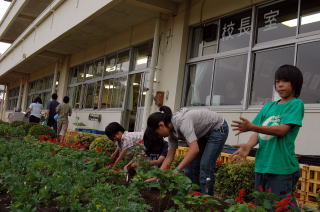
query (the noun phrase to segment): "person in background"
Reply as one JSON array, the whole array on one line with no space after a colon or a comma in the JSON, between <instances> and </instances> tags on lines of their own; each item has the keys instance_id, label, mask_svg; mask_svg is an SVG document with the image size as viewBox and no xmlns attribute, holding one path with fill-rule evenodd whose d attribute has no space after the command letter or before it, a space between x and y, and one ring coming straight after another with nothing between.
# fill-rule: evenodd
<instances>
[{"instance_id":1,"label":"person in background","mask_svg":"<svg viewBox=\"0 0 320 212\"><path fill-rule=\"evenodd\" d=\"M114 161L114 166L117 166L121 160L123 160L126 156L129 150L134 148L134 147L139 144L137 143L143 139L143 132L131 132L125 131L125 129L120 124L116 122L113 122L108 125L107 125L105 129L105 133L110 140L117 142L117 147L115 151L111 156L111 160Z\"/></svg>"},{"instance_id":2,"label":"person in background","mask_svg":"<svg viewBox=\"0 0 320 212\"><path fill-rule=\"evenodd\" d=\"M56 133L57 131L57 122L54 118L55 115L57 114L56 109L59 104L60 104L57 100L58 97L56 93L55 93L53 94L52 95L52 100L48 103L47 110L47 114L48 126L53 128L55 131Z\"/></svg>"},{"instance_id":3,"label":"person in background","mask_svg":"<svg viewBox=\"0 0 320 212\"><path fill-rule=\"evenodd\" d=\"M41 117L41 112L43 108L42 101L40 96L38 96L34 99L33 103L31 103L27 111L27 113L30 113L29 122L36 123L40 123Z\"/></svg>"},{"instance_id":4,"label":"person in background","mask_svg":"<svg viewBox=\"0 0 320 212\"><path fill-rule=\"evenodd\" d=\"M67 96L66 95L63 99L63 103L57 106L56 111L58 115L57 128L57 135L59 136L59 140L61 143L64 139L66 132L68 128L68 116L71 116L72 114L72 109L70 105L68 104L69 102L69 97Z\"/></svg>"}]
</instances>

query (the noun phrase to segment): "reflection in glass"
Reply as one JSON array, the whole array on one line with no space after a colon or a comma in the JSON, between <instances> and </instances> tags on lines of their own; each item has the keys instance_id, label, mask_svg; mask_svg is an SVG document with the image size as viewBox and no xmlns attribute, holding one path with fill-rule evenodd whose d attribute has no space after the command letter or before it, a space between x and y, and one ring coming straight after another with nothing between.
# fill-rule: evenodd
<instances>
[{"instance_id":1,"label":"reflection in glass","mask_svg":"<svg viewBox=\"0 0 320 212\"><path fill-rule=\"evenodd\" d=\"M116 57L114 56L110 56L106 58L106 64L105 71L105 75L109 75L115 73L116 69Z\"/></svg>"},{"instance_id":2,"label":"reflection in glass","mask_svg":"<svg viewBox=\"0 0 320 212\"><path fill-rule=\"evenodd\" d=\"M248 11L232 16L222 19L221 22L220 31L219 52L227 51L241 48L248 47L249 45L250 36L251 30L251 24L252 14L251 10L248 10Z\"/></svg>"},{"instance_id":3,"label":"reflection in glass","mask_svg":"<svg viewBox=\"0 0 320 212\"><path fill-rule=\"evenodd\" d=\"M275 40L288 37L294 36L296 33L297 20L298 6L298 0L292 0L290 1L284 1L271 5L259 8L258 11L258 15L257 38L257 43Z\"/></svg>"},{"instance_id":4,"label":"reflection in glass","mask_svg":"<svg viewBox=\"0 0 320 212\"><path fill-rule=\"evenodd\" d=\"M84 99L85 103L85 108L93 108L93 102L95 93L95 89L96 83L90 83L92 84L87 84L86 87L86 92L85 92L86 94Z\"/></svg>"},{"instance_id":5,"label":"reflection in glass","mask_svg":"<svg viewBox=\"0 0 320 212\"><path fill-rule=\"evenodd\" d=\"M113 86L112 79L107 79L109 80L104 80L103 83L103 91L101 104L101 108L111 108L111 104L112 92Z\"/></svg>"},{"instance_id":6,"label":"reflection in glass","mask_svg":"<svg viewBox=\"0 0 320 212\"><path fill-rule=\"evenodd\" d=\"M205 61L207 62L203 62L196 64L190 65L189 68L189 73L188 75L186 91L187 91L186 106L203 106L210 105L210 91L212 80L212 76L213 62L211 61Z\"/></svg>"},{"instance_id":7,"label":"reflection in glass","mask_svg":"<svg viewBox=\"0 0 320 212\"><path fill-rule=\"evenodd\" d=\"M151 59L152 49L152 44L153 43L149 42L145 44L137 47L134 50L134 55L135 59L134 60L135 64L134 66L134 70L143 69L149 67Z\"/></svg>"},{"instance_id":8,"label":"reflection in glass","mask_svg":"<svg viewBox=\"0 0 320 212\"><path fill-rule=\"evenodd\" d=\"M320 64L320 56L319 52L320 46L320 42L310 42L312 43L303 44L298 46L297 67L302 71L304 79L303 87L301 93L300 97L304 102L309 104L320 103L320 74L319 70Z\"/></svg>"},{"instance_id":9,"label":"reflection in glass","mask_svg":"<svg viewBox=\"0 0 320 212\"><path fill-rule=\"evenodd\" d=\"M85 65L86 72L85 73L85 79L88 80L93 78L94 76L94 63L89 63Z\"/></svg>"},{"instance_id":10,"label":"reflection in glass","mask_svg":"<svg viewBox=\"0 0 320 212\"><path fill-rule=\"evenodd\" d=\"M94 77L101 77L104 70L104 60L102 57L102 59L95 61L94 70Z\"/></svg>"},{"instance_id":11,"label":"reflection in glass","mask_svg":"<svg viewBox=\"0 0 320 212\"><path fill-rule=\"evenodd\" d=\"M299 31L301 33L312 32L310 31L320 30L320 1L316 0L302 0L301 3L301 25Z\"/></svg>"},{"instance_id":12,"label":"reflection in glass","mask_svg":"<svg viewBox=\"0 0 320 212\"><path fill-rule=\"evenodd\" d=\"M277 49L260 52L255 53L255 61L253 73L253 79L251 91L251 96L250 105L263 105L271 100L272 102L274 83L274 73L281 65L290 64L292 65L294 61L294 47L288 47Z\"/></svg>"},{"instance_id":13,"label":"reflection in glass","mask_svg":"<svg viewBox=\"0 0 320 212\"><path fill-rule=\"evenodd\" d=\"M243 102L244 89L246 72L247 62L247 54L238 56L220 59L216 60L213 88L212 105L241 105Z\"/></svg>"},{"instance_id":14,"label":"reflection in glass","mask_svg":"<svg viewBox=\"0 0 320 212\"><path fill-rule=\"evenodd\" d=\"M119 53L118 55L116 67L116 72L128 72L129 70L129 51L124 51L126 52Z\"/></svg>"},{"instance_id":15,"label":"reflection in glass","mask_svg":"<svg viewBox=\"0 0 320 212\"><path fill-rule=\"evenodd\" d=\"M192 58L200 56L200 47L202 43L202 27L195 27L197 28L193 28L192 33L192 39L190 54L190 58Z\"/></svg>"}]
</instances>

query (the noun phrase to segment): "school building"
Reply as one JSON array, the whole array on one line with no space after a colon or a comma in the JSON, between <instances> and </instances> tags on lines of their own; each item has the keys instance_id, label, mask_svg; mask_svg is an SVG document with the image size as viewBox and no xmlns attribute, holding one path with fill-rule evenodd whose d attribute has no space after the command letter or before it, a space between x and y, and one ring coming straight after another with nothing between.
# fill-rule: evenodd
<instances>
[{"instance_id":1,"label":"school building","mask_svg":"<svg viewBox=\"0 0 320 212\"><path fill-rule=\"evenodd\" d=\"M174 0L12 0L9 8L0 23L0 41L11 43L10 48L0 56L0 84L4 85L3 103L1 109L2 120L12 120L20 114L14 111L24 111L36 96L41 95L45 108L53 92L57 92L60 102L65 94L70 97L73 113L69 123L70 130L80 127L103 130L109 122L118 121L131 131L143 129L148 115L157 110L157 105L163 104L169 106L175 111L184 106L192 108L210 108L223 115L230 124L232 120L238 120L240 116L253 119L265 102L278 99L273 84L275 71L280 65L287 64L297 65L304 73L304 84L301 97L305 103L305 113L303 125L296 142L296 153L308 155L320 155L320 35L320 1L308 0ZM227 143L234 144L245 142L251 134L235 136L231 130Z\"/></svg>"}]
</instances>

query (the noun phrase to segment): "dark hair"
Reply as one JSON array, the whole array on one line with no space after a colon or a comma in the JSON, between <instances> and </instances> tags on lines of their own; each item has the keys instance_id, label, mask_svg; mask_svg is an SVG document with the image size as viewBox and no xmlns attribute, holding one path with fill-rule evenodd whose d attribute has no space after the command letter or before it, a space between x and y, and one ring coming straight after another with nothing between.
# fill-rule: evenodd
<instances>
[{"instance_id":1,"label":"dark hair","mask_svg":"<svg viewBox=\"0 0 320 212\"><path fill-rule=\"evenodd\" d=\"M115 134L119 132L119 131L123 133L126 130L117 122L114 122L110 123L110 124L106 126L105 131L105 133L109 139L113 140Z\"/></svg>"},{"instance_id":2,"label":"dark hair","mask_svg":"<svg viewBox=\"0 0 320 212\"><path fill-rule=\"evenodd\" d=\"M275 73L275 81L277 80L281 80L286 81L291 83L294 92L294 96L296 97L299 97L300 95L303 83L303 77L302 73L296 66L290 65L281 65Z\"/></svg>"},{"instance_id":3,"label":"dark hair","mask_svg":"<svg viewBox=\"0 0 320 212\"><path fill-rule=\"evenodd\" d=\"M52 98L53 100L57 100L58 96L55 92L53 95L52 93Z\"/></svg>"},{"instance_id":4,"label":"dark hair","mask_svg":"<svg viewBox=\"0 0 320 212\"><path fill-rule=\"evenodd\" d=\"M34 99L33 103L37 103L42 104L42 101L40 96L38 96Z\"/></svg>"},{"instance_id":5,"label":"dark hair","mask_svg":"<svg viewBox=\"0 0 320 212\"><path fill-rule=\"evenodd\" d=\"M161 106L159 109L160 112L156 112L152 114L148 117L147 124L147 126L153 130L156 130L159 126L159 121L160 123L162 120L167 127L170 122L171 124L172 113L171 109L169 107L165 106Z\"/></svg>"},{"instance_id":6,"label":"dark hair","mask_svg":"<svg viewBox=\"0 0 320 212\"><path fill-rule=\"evenodd\" d=\"M69 98L70 97L66 96L63 98L63 102L67 104L68 102L69 104Z\"/></svg>"},{"instance_id":7,"label":"dark hair","mask_svg":"<svg viewBox=\"0 0 320 212\"><path fill-rule=\"evenodd\" d=\"M163 147L165 141L164 141L163 137L159 136L155 131L148 127L147 128L145 131L143 138L145 149L145 154L146 152L147 156L150 156L150 154L161 154Z\"/></svg>"}]
</instances>

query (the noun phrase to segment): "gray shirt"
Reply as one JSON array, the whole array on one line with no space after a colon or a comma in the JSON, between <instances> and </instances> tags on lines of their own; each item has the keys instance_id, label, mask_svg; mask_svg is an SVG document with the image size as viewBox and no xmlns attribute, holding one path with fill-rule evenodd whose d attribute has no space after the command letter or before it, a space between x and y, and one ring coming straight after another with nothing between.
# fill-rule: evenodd
<instances>
[{"instance_id":1,"label":"gray shirt","mask_svg":"<svg viewBox=\"0 0 320 212\"><path fill-rule=\"evenodd\" d=\"M215 112L208 109L194 110L190 110L186 108L182 108L181 110L173 114L171 122L172 122L174 129L169 136L169 149L178 149L178 140L184 140L190 143L199 139L203 137L213 129L219 129L224 122L224 118L220 115Z\"/></svg>"}]
</instances>

